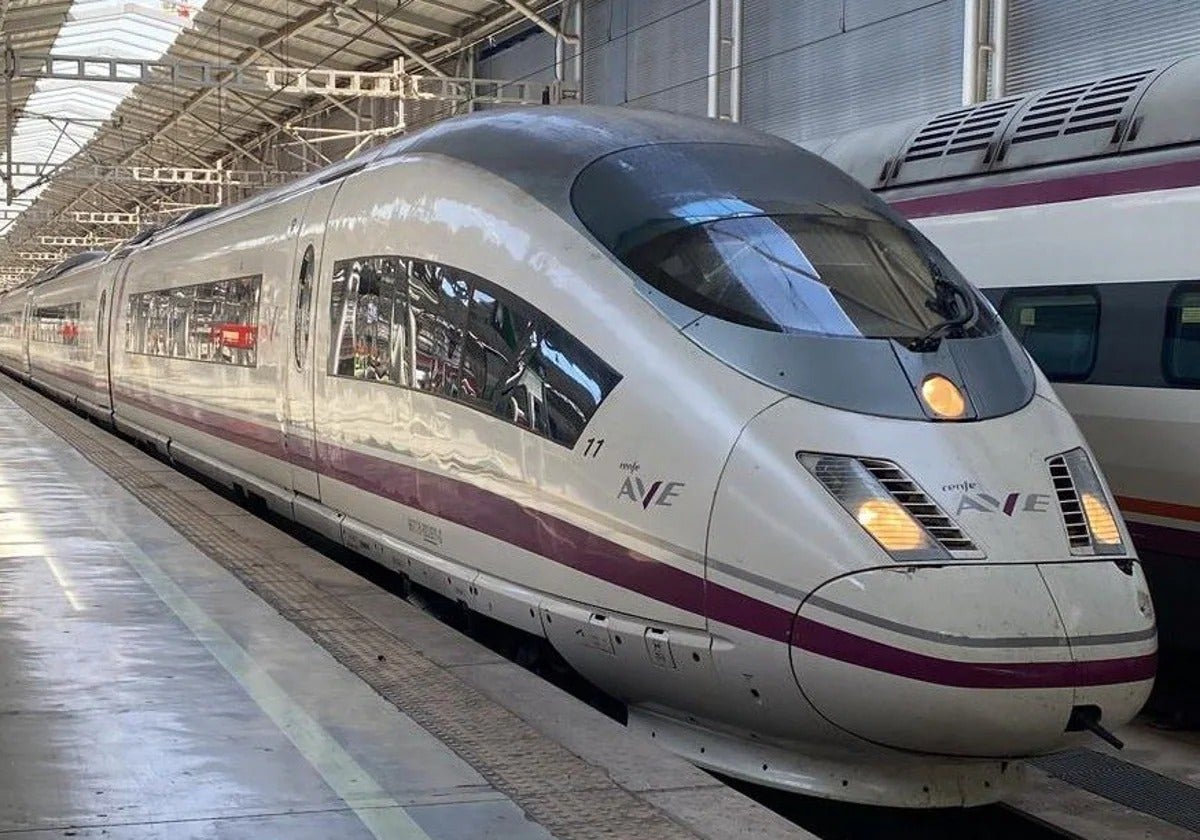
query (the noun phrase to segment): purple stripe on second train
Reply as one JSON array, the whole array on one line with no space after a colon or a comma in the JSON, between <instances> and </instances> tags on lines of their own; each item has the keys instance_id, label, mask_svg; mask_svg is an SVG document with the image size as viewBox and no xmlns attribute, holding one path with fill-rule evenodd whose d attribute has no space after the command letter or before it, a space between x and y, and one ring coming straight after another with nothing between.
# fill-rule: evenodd
<instances>
[{"instance_id":1,"label":"purple stripe on second train","mask_svg":"<svg viewBox=\"0 0 1200 840\"><path fill-rule=\"evenodd\" d=\"M1200 184L1200 160L1189 160L1116 171L1085 174L1044 180L970 189L960 192L890 200L886 189L880 195L905 217L912 219L1072 201L1107 196L1194 186Z\"/></svg>"},{"instance_id":2,"label":"purple stripe on second train","mask_svg":"<svg viewBox=\"0 0 1200 840\"><path fill-rule=\"evenodd\" d=\"M1200 532L1184 529L1126 519L1126 523L1135 546L1139 552L1145 551L1185 558L1200 560Z\"/></svg>"}]
</instances>

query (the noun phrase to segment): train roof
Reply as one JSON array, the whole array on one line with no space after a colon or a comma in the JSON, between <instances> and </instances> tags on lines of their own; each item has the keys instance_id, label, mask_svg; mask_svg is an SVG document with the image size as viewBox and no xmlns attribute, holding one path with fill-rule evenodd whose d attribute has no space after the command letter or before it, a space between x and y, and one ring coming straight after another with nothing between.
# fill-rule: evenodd
<instances>
[{"instance_id":1,"label":"train roof","mask_svg":"<svg viewBox=\"0 0 1200 840\"><path fill-rule=\"evenodd\" d=\"M288 198L314 186L343 178L378 160L413 154L436 154L457 159L504 178L544 202L560 206L568 197L576 175L592 161L621 149L664 143L703 142L795 148L783 139L726 122L648 110L605 106L553 106L489 110L446 120L380 147L305 175L281 187L257 195L204 216L199 222L216 221L252 208ZM180 231L191 226L188 219L172 228Z\"/></svg>"},{"instance_id":2,"label":"train roof","mask_svg":"<svg viewBox=\"0 0 1200 840\"><path fill-rule=\"evenodd\" d=\"M40 285L63 275L81 266L101 260L108 256L108 251L93 250L78 253L68 257L58 263L39 272L25 282L9 290L14 291L31 288Z\"/></svg>"},{"instance_id":3,"label":"train roof","mask_svg":"<svg viewBox=\"0 0 1200 840\"><path fill-rule=\"evenodd\" d=\"M403 139L384 149L383 157L419 152L446 155L463 161L512 181L538 197L549 191L568 193L580 171L597 159L627 148L668 143L716 143L794 148L786 140L728 122L627 107L585 106L557 106L492 112L442 122L421 133Z\"/></svg>"},{"instance_id":4,"label":"train roof","mask_svg":"<svg viewBox=\"0 0 1200 840\"><path fill-rule=\"evenodd\" d=\"M878 190L1055 165L1094 166L1105 158L1117 159L1122 155L1181 147L1200 143L1200 56L1193 56L1156 66L1143 66L1121 73L943 111L932 115L863 129L841 135L805 141L804 147L830 160L864 184Z\"/></svg>"}]
</instances>

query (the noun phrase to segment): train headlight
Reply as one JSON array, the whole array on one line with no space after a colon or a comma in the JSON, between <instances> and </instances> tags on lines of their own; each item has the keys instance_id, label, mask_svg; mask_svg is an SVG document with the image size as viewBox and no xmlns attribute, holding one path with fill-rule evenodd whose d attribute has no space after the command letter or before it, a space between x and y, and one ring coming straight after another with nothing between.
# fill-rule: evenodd
<instances>
[{"instance_id":1,"label":"train headlight","mask_svg":"<svg viewBox=\"0 0 1200 840\"><path fill-rule=\"evenodd\" d=\"M860 525L888 551L911 551L926 547L926 535L918 523L897 503L889 499L871 498L861 503L857 509L856 518Z\"/></svg>"},{"instance_id":2,"label":"train headlight","mask_svg":"<svg viewBox=\"0 0 1200 840\"><path fill-rule=\"evenodd\" d=\"M921 396L926 405L933 414L939 418L949 420L962 418L966 413L966 401L960 389L950 380L943 376L935 374L924 379L921 388Z\"/></svg>"},{"instance_id":3,"label":"train headlight","mask_svg":"<svg viewBox=\"0 0 1200 840\"><path fill-rule=\"evenodd\" d=\"M884 460L815 453L798 452L797 457L800 462L875 541L897 561L942 560L951 557L945 547L929 533L927 526L957 528L895 464ZM908 509L903 500L914 501L924 516L934 518L927 523Z\"/></svg>"},{"instance_id":4,"label":"train headlight","mask_svg":"<svg viewBox=\"0 0 1200 840\"><path fill-rule=\"evenodd\" d=\"M1103 545L1120 545L1121 539L1118 527L1110 510L1104 501L1091 493L1084 492L1081 497L1082 504L1089 529L1095 541Z\"/></svg>"},{"instance_id":5,"label":"train headlight","mask_svg":"<svg viewBox=\"0 0 1200 840\"><path fill-rule=\"evenodd\" d=\"M1073 554L1111 555L1125 553L1120 527L1097 472L1086 452L1081 447L1049 458L1050 469Z\"/></svg>"}]
</instances>

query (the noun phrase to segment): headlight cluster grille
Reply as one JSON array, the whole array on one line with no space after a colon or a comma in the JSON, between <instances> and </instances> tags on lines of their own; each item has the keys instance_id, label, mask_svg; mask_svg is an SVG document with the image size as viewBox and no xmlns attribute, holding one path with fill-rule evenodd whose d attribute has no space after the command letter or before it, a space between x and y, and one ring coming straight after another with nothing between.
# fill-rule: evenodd
<instances>
[{"instance_id":1,"label":"headlight cluster grille","mask_svg":"<svg viewBox=\"0 0 1200 840\"><path fill-rule=\"evenodd\" d=\"M978 548L935 502L894 463L882 459L863 458L859 460L901 506L944 548L953 555L978 552Z\"/></svg>"},{"instance_id":2,"label":"headlight cluster grille","mask_svg":"<svg viewBox=\"0 0 1200 840\"><path fill-rule=\"evenodd\" d=\"M858 523L896 560L980 559L984 556L975 544L943 510L895 463L884 459L799 452L796 457Z\"/></svg>"},{"instance_id":3,"label":"headlight cluster grille","mask_svg":"<svg viewBox=\"0 0 1200 840\"><path fill-rule=\"evenodd\" d=\"M1086 452L1080 447L1047 458L1047 464L1055 490L1071 554L1086 556L1125 554L1126 551L1117 518L1099 476Z\"/></svg>"},{"instance_id":4,"label":"headlight cluster grille","mask_svg":"<svg viewBox=\"0 0 1200 840\"><path fill-rule=\"evenodd\" d=\"M1073 553L1082 550L1086 553L1091 551L1091 538L1083 508L1080 503L1078 493L1063 455L1058 455L1048 459L1048 465L1067 535L1069 545Z\"/></svg>"}]
</instances>

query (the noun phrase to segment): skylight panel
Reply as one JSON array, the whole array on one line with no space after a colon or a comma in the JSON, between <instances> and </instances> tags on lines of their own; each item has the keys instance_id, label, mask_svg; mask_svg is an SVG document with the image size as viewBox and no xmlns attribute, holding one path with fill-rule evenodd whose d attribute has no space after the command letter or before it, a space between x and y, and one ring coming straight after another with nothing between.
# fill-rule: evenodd
<instances>
[{"instance_id":1,"label":"skylight panel","mask_svg":"<svg viewBox=\"0 0 1200 840\"><path fill-rule=\"evenodd\" d=\"M76 0L50 51L56 55L157 61L164 56L181 31L193 25L195 16L206 0ZM59 165L80 153L133 89L134 84L72 80L41 79L37 82L15 126L12 141L14 162ZM25 201L35 198L43 189L35 172L14 177L13 184ZM9 230L13 220L1 223L0 236Z\"/></svg>"}]
</instances>

